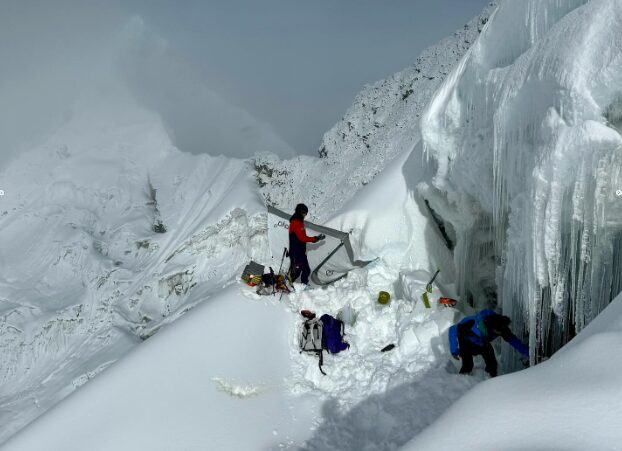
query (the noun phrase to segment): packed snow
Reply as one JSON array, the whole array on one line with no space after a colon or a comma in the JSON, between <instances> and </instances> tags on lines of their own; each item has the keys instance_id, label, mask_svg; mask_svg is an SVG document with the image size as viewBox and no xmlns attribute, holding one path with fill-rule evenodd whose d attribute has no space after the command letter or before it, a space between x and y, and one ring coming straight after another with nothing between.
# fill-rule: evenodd
<instances>
[{"instance_id":1,"label":"packed snow","mask_svg":"<svg viewBox=\"0 0 622 451\"><path fill-rule=\"evenodd\" d=\"M326 450L463 449L619 449L622 392L617 379L622 319L622 296L605 308L622 289L622 199L614 194L622 188L620 120L620 38L622 5L614 0L528 0L493 4L462 30L428 51L415 66L365 89L341 122L326 134L320 158L300 157L285 161L265 152L247 160L179 152L161 118L134 101L117 85L77 105L60 129L14 161L0 176L6 194L0 199L2 315L0 345L5 356L0 397L3 450L50 450L291 449ZM290 212L298 201L308 203L312 221L349 232L357 258L374 261L328 287L307 289L297 283L292 294L261 296L239 280L242 268L251 260L279 267L269 248L265 201ZM495 343L502 376L488 381L480 359L472 376L457 375L458 365L448 353L447 329L464 315L474 313L470 303L512 315L514 333L530 342L533 368L510 374L521 362L505 342ZM343 318L350 349L325 358L322 376L316 357L298 352L302 308ZM437 268L429 309L420 298ZM440 295L459 299L455 309L439 305ZM377 303L380 290L392 294L388 305ZM575 332L581 333L549 359Z\"/></svg>"}]
</instances>

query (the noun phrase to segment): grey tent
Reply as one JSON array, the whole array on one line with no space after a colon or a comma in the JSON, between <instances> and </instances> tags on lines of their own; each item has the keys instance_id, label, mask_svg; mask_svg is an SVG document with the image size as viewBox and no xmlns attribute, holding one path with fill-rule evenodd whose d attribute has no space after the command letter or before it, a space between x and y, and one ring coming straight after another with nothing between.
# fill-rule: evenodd
<instances>
[{"instance_id":1,"label":"grey tent","mask_svg":"<svg viewBox=\"0 0 622 451\"><path fill-rule=\"evenodd\" d=\"M324 286L332 283L344 277L353 269L366 266L370 261L355 260L348 233L305 221L305 227L309 235L316 235L321 233L326 235L326 239L320 242L307 244L307 255L312 272L310 278L312 284L318 286ZM268 232L273 259L281 258L284 248L289 247L289 239L288 228L291 215L272 206L268 206Z\"/></svg>"}]
</instances>

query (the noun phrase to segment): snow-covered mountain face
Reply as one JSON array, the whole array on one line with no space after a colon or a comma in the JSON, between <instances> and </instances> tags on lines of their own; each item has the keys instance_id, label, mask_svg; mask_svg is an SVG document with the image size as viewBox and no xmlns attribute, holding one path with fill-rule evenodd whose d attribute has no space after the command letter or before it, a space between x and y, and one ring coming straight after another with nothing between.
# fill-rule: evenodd
<instances>
[{"instance_id":1,"label":"snow-covered mountain face","mask_svg":"<svg viewBox=\"0 0 622 451\"><path fill-rule=\"evenodd\" d=\"M468 54L443 85L422 118L421 127L426 153L439 165L432 184L421 189L438 192L445 203L432 201L432 208L443 213L458 237L455 254L461 294L480 305L498 301L504 312L511 315L517 328L528 328L533 358L554 351L596 316L622 288L622 176L621 112L622 99L622 3L616 0L531 0L518 2L506 1L501 4Z\"/></svg>"},{"instance_id":2,"label":"snow-covered mountain face","mask_svg":"<svg viewBox=\"0 0 622 451\"><path fill-rule=\"evenodd\" d=\"M39 63L31 78L12 68L4 75L0 95L4 100L0 117L9 118L0 127L6 133L0 140L0 191L0 350L4 358L0 374L0 416L4 419L0 434L2 441L124 355L137 344L235 278L245 260L260 259L267 247L265 209L247 160L218 156L250 157L257 149L269 150L283 157L294 152L265 124L215 93L136 17L129 19L117 12L92 14L103 22L90 33L87 22L74 27L89 8L83 6L66 15L55 7L38 35L47 45L20 56L19 49L30 49L28 32L17 34L18 67L26 72ZM83 33L91 37L72 46L73 35ZM31 14L37 17L45 17L46 8ZM59 27L66 31L56 40Z\"/></svg>"},{"instance_id":3,"label":"snow-covered mountain face","mask_svg":"<svg viewBox=\"0 0 622 451\"><path fill-rule=\"evenodd\" d=\"M345 299L359 309L370 325L376 312L369 304L379 289L401 288L384 325L398 323L395 333L401 353L388 375L375 371L384 364L379 356L363 370L368 386L353 379L341 386L319 383L298 360L296 390L337 394L352 403L390 387L392 377L400 383L444 356L428 349L453 319L444 318L441 325L433 326L430 333L412 322L403 300L415 300L433 266L444 267L438 282L451 295L455 276L462 300L471 299L477 305L497 305L513 316L519 336L523 325L530 330L531 346L556 347L595 316L621 288L622 201L614 192L622 187L620 161L622 119L620 5L613 1L505 1L489 21L494 4L453 36L425 52L413 67L365 88L340 122L325 135L319 158L303 157L282 161L272 153L245 160L182 153L174 145L184 139L196 143L198 135L184 135L185 124L176 115L167 92L152 94L162 80L144 80L149 76L177 79L157 69L171 57L163 47L142 40L139 23L128 30L141 58L124 75L133 95L116 97L118 87L75 107L57 132L15 160L0 176L6 193L0 204L0 279L2 315L0 339L3 354L13 358L3 367L0 406L3 417L10 418L0 435L4 439L168 323L234 280L248 259L268 260L264 199L288 211L301 200L311 207L310 218L322 221L332 217L338 227L350 230L367 257L382 256L378 264L318 296L304 292L288 306L294 312L303 307L329 310ZM372 352L355 346L343 366L354 373ZM198 108L214 94L195 85L189 92ZM352 335L367 343L382 334L360 326ZM264 149L287 152L268 131L261 140ZM432 224L431 216L443 227L447 249ZM242 116L242 128L260 129L252 118ZM421 366L404 363L417 355ZM233 135L241 129L235 125L225 133ZM253 133L244 142L257 142ZM335 216L346 205L346 215Z\"/></svg>"},{"instance_id":4,"label":"snow-covered mountain face","mask_svg":"<svg viewBox=\"0 0 622 451\"><path fill-rule=\"evenodd\" d=\"M367 86L357 95L353 104L335 126L325 134L319 150L320 160L304 157L281 161L269 155L258 156L255 163L260 185L264 186L263 193L268 201L286 208L302 201L311 207L310 214L319 219L326 219L337 213L359 188L367 184L396 156L412 148L420 140L419 123L423 111L442 82L476 40L498 2L491 2L482 13L453 34L423 52L416 60L415 64L387 78ZM303 179L308 181L303 184L298 182Z\"/></svg>"},{"instance_id":5,"label":"snow-covered mountain face","mask_svg":"<svg viewBox=\"0 0 622 451\"><path fill-rule=\"evenodd\" d=\"M267 244L265 208L258 195L251 167L245 160L182 153L175 148L158 116L109 91L107 100L89 100L84 107L76 106L74 118L40 145L20 155L1 176L5 192L0 201L0 294L0 349L4 357L1 371L0 412L6 420L0 434L1 441L111 364L144 339L231 281L248 258L261 259Z\"/></svg>"},{"instance_id":6,"label":"snow-covered mountain face","mask_svg":"<svg viewBox=\"0 0 622 451\"><path fill-rule=\"evenodd\" d=\"M281 162L273 153L249 161L179 152L177 142L196 142L201 135L185 135L188 123L175 120L202 115L201 105L217 106L221 116L235 115L239 121L225 121L231 128L214 125L222 134L239 139L226 144L246 151L248 142L281 155L288 151L253 119L233 110L179 67L163 42L151 39L140 20L131 20L115 39L116 47L101 64L107 68L89 93L72 97L65 114L44 138L37 134L38 143L15 158L0 175L5 195L0 198L0 291L1 295L0 348L6 359L1 371L0 412L6 420L0 434L0 442L79 387L160 328L235 279L243 265L251 258L266 262L267 243L265 211L257 183L264 197L286 209L301 201L310 204L312 216L325 220L374 178L394 156L405 153L419 139L417 119L435 89L476 38L490 13L486 12L452 36L423 54L417 65L365 89L338 125L326 135L320 158L302 157ZM377 228L393 227L394 218L402 218L404 201L409 215L421 220L417 241L428 232L413 200L392 192L392 203L382 200L386 218L367 230L368 247L373 247L372 239ZM393 237L400 256L407 255L413 240L412 223ZM188 91L182 99L191 110L177 116L179 101L166 90L181 80ZM223 149L212 139L206 153L218 155ZM398 164L394 183L401 189L401 170ZM418 260L424 261L427 253L416 252ZM164 92L154 92L154 86L165 86ZM119 73L127 86L118 85Z\"/></svg>"}]
</instances>

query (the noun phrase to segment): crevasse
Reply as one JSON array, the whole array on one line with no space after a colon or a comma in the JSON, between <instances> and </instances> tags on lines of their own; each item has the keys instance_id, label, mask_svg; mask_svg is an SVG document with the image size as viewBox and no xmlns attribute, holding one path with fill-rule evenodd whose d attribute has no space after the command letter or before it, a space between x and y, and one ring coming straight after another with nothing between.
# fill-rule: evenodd
<instances>
[{"instance_id":1,"label":"crevasse","mask_svg":"<svg viewBox=\"0 0 622 451\"><path fill-rule=\"evenodd\" d=\"M457 282L462 296L476 306L493 305L512 317L515 330L528 334L533 362L555 350L588 324L622 289L622 196L615 192L622 189L622 145L620 113L622 90L622 2L615 0L532 0L502 2L472 48L438 91L422 118L421 127L425 152L439 164L431 186L445 195L452 208L462 212L462 220L452 222L459 240L454 254L457 267L465 269Z\"/></svg>"}]
</instances>

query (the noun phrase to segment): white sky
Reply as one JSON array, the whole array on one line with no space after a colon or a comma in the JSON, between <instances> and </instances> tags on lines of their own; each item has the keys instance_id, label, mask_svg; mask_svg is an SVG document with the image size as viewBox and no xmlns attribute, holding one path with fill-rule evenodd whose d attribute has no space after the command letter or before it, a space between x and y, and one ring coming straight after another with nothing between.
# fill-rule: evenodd
<instances>
[{"instance_id":1,"label":"white sky","mask_svg":"<svg viewBox=\"0 0 622 451\"><path fill-rule=\"evenodd\" d=\"M338 121L364 84L384 78L414 62L421 51L451 33L481 11L487 2L483 0L394 0L382 2L367 0L218 0L202 1L126 0L106 3L60 0L54 3L10 0L0 0L0 61L3 67L0 77L0 155L11 155L24 137L32 137L63 115L64 109L100 70L97 65L112 45L118 45L114 37L133 17L142 19L151 39L167 45L167 66L172 54L175 59L173 70L167 67L167 79L154 67L149 74L141 73L148 97L167 92L160 99L144 102L157 109L175 132L177 146L194 153L211 150L204 148L218 130L232 128L222 121L230 121L242 111L250 115L239 122L241 130L263 128L269 136L262 142L279 142L276 146L297 153L316 154L323 134ZM238 142L227 147L226 139L236 139L230 135L218 138L216 145L222 152L238 156L233 148L245 145ZM255 131L248 134L247 141L262 133ZM231 105L220 118L223 104ZM194 95L200 83L202 95ZM220 99L212 104L214 92ZM181 71L184 76L170 78Z\"/></svg>"},{"instance_id":2,"label":"white sky","mask_svg":"<svg viewBox=\"0 0 622 451\"><path fill-rule=\"evenodd\" d=\"M364 84L385 78L413 63L422 50L450 34L480 12L488 2L484 0L386 0L271 0L259 2L255 0L234 0L186 1L183 7L168 1L151 1L133 0L129 9L138 13L163 36L209 80L211 84L229 99L270 124L299 153L315 153L319 147L322 136L342 116Z\"/></svg>"}]
</instances>

